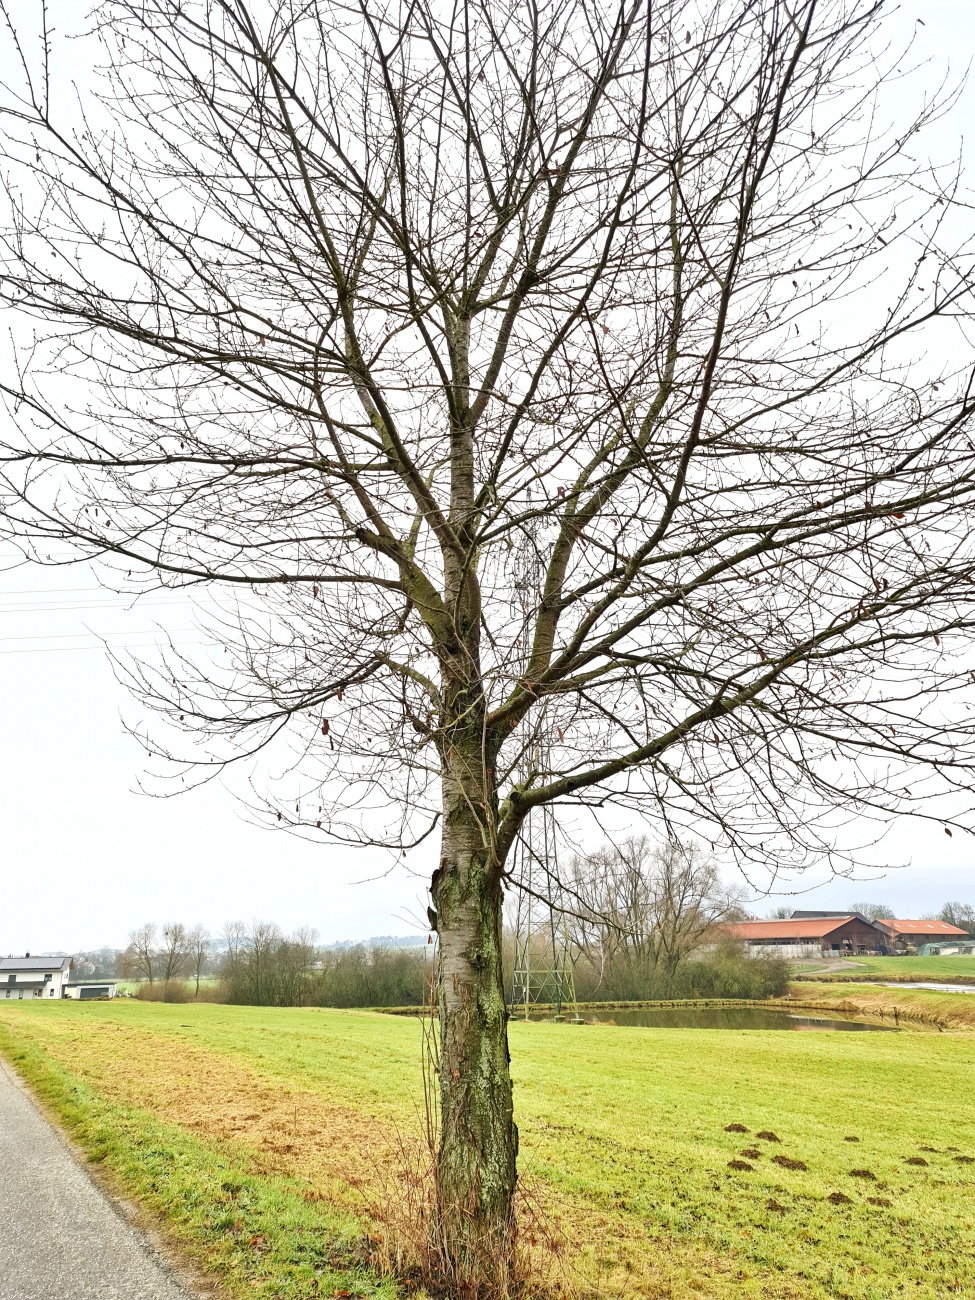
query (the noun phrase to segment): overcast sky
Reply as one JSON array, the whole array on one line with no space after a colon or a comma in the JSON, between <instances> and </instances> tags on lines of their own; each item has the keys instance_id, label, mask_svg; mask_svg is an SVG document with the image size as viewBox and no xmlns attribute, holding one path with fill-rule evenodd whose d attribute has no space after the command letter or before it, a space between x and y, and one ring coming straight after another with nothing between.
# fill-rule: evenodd
<instances>
[{"instance_id":1,"label":"overcast sky","mask_svg":"<svg viewBox=\"0 0 975 1300\"><path fill-rule=\"evenodd\" d=\"M3 832L0 866L0 952L67 950L124 944L128 930L145 920L201 921L216 933L227 919L269 919L287 928L313 926L324 941L422 930L424 880L433 868L436 848L432 843L392 871L390 858L377 852L325 848L253 827L234 797L220 784L167 800L151 799L137 792L143 752L127 733L121 717L137 715L112 673L98 636L117 646L150 648L161 624L178 641L194 640L192 611L185 598L166 598L129 609L121 598L100 590L89 567L47 569L9 566L0 571L0 802ZM844 907L857 900L885 900L902 916L916 915L954 897L975 901L975 841L903 819L872 856L878 870L861 873L862 881L825 881L813 871L796 906ZM948 63L960 74L975 50L975 5L971 0L931 0L901 5L895 30L907 32L921 19L918 52L931 57L930 82L937 85ZM970 87L952 117L936 128L946 154L975 120L975 95ZM758 911L792 898L775 896L755 904ZM885 875L882 869L892 861L909 864Z\"/></svg>"}]
</instances>

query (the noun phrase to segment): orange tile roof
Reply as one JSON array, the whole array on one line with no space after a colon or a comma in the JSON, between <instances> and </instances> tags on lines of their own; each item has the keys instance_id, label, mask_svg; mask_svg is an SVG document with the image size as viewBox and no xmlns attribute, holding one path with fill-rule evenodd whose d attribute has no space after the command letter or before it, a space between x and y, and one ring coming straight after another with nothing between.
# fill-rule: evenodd
<instances>
[{"instance_id":1,"label":"orange tile roof","mask_svg":"<svg viewBox=\"0 0 975 1300\"><path fill-rule=\"evenodd\" d=\"M882 919L875 923L893 935L909 935L914 934L937 935L948 937L962 937L966 939L972 938L967 931L942 921L919 919Z\"/></svg>"},{"instance_id":2,"label":"orange tile roof","mask_svg":"<svg viewBox=\"0 0 975 1300\"><path fill-rule=\"evenodd\" d=\"M795 938L800 940L822 938L856 919L852 914L848 916L777 921L758 921L731 923L726 928L734 937L744 939L754 938L783 939Z\"/></svg>"}]
</instances>

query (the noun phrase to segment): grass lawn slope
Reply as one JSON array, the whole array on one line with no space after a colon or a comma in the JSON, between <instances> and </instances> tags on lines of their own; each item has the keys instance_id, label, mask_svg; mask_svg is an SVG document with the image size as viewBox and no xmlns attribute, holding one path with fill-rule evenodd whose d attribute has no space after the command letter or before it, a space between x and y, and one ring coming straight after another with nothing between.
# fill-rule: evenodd
<instances>
[{"instance_id":1,"label":"grass lawn slope","mask_svg":"<svg viewBox=\"0 0 975 1300\"><path fill-rule=\"evenodd\" d=\"M544 1217L562 1227L565 1284L579 1295L671 1297L934 1297L975 1295L975 1035L966 1032L828 1033L685 1030L513 1023L511 1032L522 1167ZM0 1006L0 1048L119 1185L155 1213L189 1256L221 1280L229 1294L291 1299L390 1290L357 1261L357 1241L375 1229L369 1205L396 1195L400 1138L418 1132L420 1026L413 1020L370 1013L117 1003Z\"/></svg>"},{"instance_id":2,"label":"grass lawn slope","mask_svg":"<svg viewBox=\"0 0 975 1300\"><path fill-rule=\"evenodd\" d=\"M881 957L859 956L839 963L831 962L827 971L820 962L799 963L799 978L817 981L925 981L975 984L975 955L955 955L951 956L924 956Z\"/></svg>"},{"instance_id":3,"label":"grass lawn slope","mask_svg":"<svg viewBox=\"0 0 975 1300\"><path fill-rule=\"evenodd\" d=\"M788 1000L807 1006L858 1014L874 1022L881 1020L889 1024L922 1027L936 1030L957 1029L975 1031L975 994L935 990L905 988L865 983L813 982L804 980L794 982L789 989Z\"/></svg>"}]
</instances>

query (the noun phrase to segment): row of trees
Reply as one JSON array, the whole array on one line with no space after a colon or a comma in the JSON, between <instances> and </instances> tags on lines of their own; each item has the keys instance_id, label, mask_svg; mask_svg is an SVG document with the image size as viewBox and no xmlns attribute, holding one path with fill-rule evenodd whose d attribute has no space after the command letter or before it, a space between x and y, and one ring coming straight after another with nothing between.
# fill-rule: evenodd
<instances>
[{"instance_id":1,"label":"row of trees","mask_svg":"<svg viewBox=\"0 0 975 1300\"><path fill-rule=\"evenodd\" d=\"M227 946L221 968L230 1001L244 1004L294 1006L305 1001L305 987L316 958L316 932L301 928L291 936L285 936L274 923L259 922L248 928L238 922L225 927Z\"/></svg>"},{"instance_id":2,"label":"row of trees","mask_svg":"<svg viewBox=\"0 0 975 1300\"><path fill-rule=\"evenodd\" d=\"M138 994L142 999L180 1002L194 998L246 1005L363 1007L420 1006L429 1000L433 967L427 947L355 946L318 952L300 936L286 936L272 925L262 923L254 927L254 940L232 957L226 954L219 963L218 976L195 994L191 980L180 977L143 984ZM621 947L594 960L592 955L574 949L572 956L577 997L580 1002L638 1000L664 997L766 997L780 994L788 978L788 962L749 958L734 944L717 944L670 967ZM511 934L505 935L503 956L507 984L510 988L514 947ZM548 956L543 938L538 941L536 956L542 965Z\"/></svg>"},{"instance_id":3,"label":"row of trees","mask_svg":"<svg viewBox=\"0 0 975 1300\"><path fill-rule=\"evenodd\" d=\"M208 971L214 956L213 940L208 930L200 924L190 928L179 922L166 922L160 927L150 921L130 932L128 946L118 958L116 968L119 977L145 980L151 986L159 981L165 984L178 979L193 979L198 994L201 980Z\"/></svg>"},{"instance_id":4,"label":"row of trees","mask_svg":"<svg viewBox=\"0 0 975 1300\"><path fill-rule=\"evenodd\" d=\"M699 953L720 943L720 926L745 916L743 889L723 884L714 859L695 845L671 842L662 846L641 835L573 859L558 925L565 937L582 997L619 999L667 996L705 978ZM132 932L118 971L146 981L148 997L155 986L194 979L198 996L201 977L212 974L221 980L217 995L233 1002L256 1005L417 1005L428 996L430 966L426 948L401 949L391 945L355 946L344 949L319 948L315 931L303 928L288 936L273 922L227 923L217 941L201 926L145 924ZM508 978L513 958L513 936L506 930L502 956ZM695 969L690 984L686 968L695 956Z\"/></svg>"},{"instance_id":5,"label":"row of trees","mask_svg":"<svg viewBox=\"0 0 975 1300\"><path fill-rule=\"evenodd\" d=\"M746 960L723 940L723 925L749 916L745 889L722 882L715 859L693 843L657 843L638 835L572 859L562 900L565 911L558 923L568 947L580 1000L617 1000L696 995L765 996L781 987L786 971ZM306 927L288 935L272 922L228 922L215 940L204 926L179 923L145 924L130 932L128 948L117 959L117 974L146 981L145 996L187 996L189 983L198 997L202 978L219 977L219 987L209 994L240 1004L280 1006L315 1005L352 1006L417 1005L429 996L430 963L426 949L388 944L354 945L341 949L318 947L316 932ZM936 916L975 935L975 907L949 901ZM856 902L849 909L873 920L894 917L892 909L882 903ZM510 980L514 943L508 929L502 945L506 985ZM770 915L788 919L793 909L779 906ZM539 960L544 961L544 936L539 940Z\"/></svg>"},{"instance_id":6,"label":"row of trees","mask_svg":"<svg viewBox=\"0 0 975 1300\"><path fill-rule=\"evenodd\" d=\"M328 1006L418 1006L429 999L432 965L429 948L420 945L404 948L385 945L354 945L348 948L315 950L313 936L304 931L287 937L274 925L255 925L241 945L227 953L223 963L219 995L236 1004L283 1006L313 1005Z\"/></svg>"},{"instance_id":7,"label":"row of trees","mask_svg":"<svg viewBox=\"0 0 975 1300\"><path fill-rule=\"evenodd\" d=\"M723 883L713 860L692 845L654 845L645 837L636 837L573 860L571 900L563 920L579 998L617 1000L696 995L765 996L782 982L784 973L737 962L733 949L721 944L721 925L748 916L743 889ZM321 949L314 931L303 928L288 936L273 922L228 922L215 940L204 926L147 923L130 932L128 948L117 954L108 949L75 957L78 970L143 980L150 990L175 983L191 984L197 997L202 979L219 978L221 987L212 994L243 1005L414 1006L426 1000L431 963L424 948L382 943ZM975 936L975 906L953 900L925 918L946 921ZM892 909L882 903L851 903L849 909L872 920L895 917ZM509 974L513 958L513 941L506 931L503 960ZM793 909L778 906L770 917L788 919Z\"/></svg>"},{"instance_id":8,"label":"row of trees","mask_svg":"<svg viewBox=\"0 0 975 1300\"><path fill-rule=\"evenodd\" d=\"M204 926L172 922L143 924L130 932L128 947L114 958L114 974L143 982L139 995L148 999L182 1000L189 996L201 997L201 980L210 981L202 996L243 1004L278 1006L315 1005L357 1006L416 1005L423 1001L428 993L430 962L423 947L400 948L393 944L351 945L335 948L319 948L315 931L304 927L288 935L272 922L228 922L215 939Z\"/></svg>"}]
</instances>

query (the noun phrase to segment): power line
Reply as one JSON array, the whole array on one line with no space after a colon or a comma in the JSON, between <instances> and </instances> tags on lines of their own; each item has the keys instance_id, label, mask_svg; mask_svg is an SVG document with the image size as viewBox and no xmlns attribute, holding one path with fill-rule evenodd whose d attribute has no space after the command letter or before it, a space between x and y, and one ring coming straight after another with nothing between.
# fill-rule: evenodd
<instances>
[{"instance_id":1,"label":"power line","mask_svg":"<svg viewBox=\"0 0 975 1300\"><path fill-rule=\"evenodd\" d=\"M71 653L88 652L109 649L115 651L158 647L161 643L156 641L141 643L124 643L107 646L103 644L90 645L29 648L0 650L0 655L32 655L44 653ZM190 642L183 645L202 646L208 644L203 642Z\"/></svg>"},{"instance_id":2,"label":"power line","mask_svg":"<svg viewBox=\"0 0 975 1300\"><path fill-rule=\"evenodd\" d=\"M75 639L84 636L99 638L99 634L91 632L74 632L61 634L43 634L0 637L0 642L13 641L41 641ZM127 629L123 635L141 635L150 636L159 633L164 636L171 635L179 635L200 630L196 628L170 629L159 629L153 628L134 631ZM114 633L105 633L105 638L117 635Z\"/></svg>"},{"instance_id":3,"label":"power line","mask_svg":"<svg viewBox=\"0 0 975 1300\"><path fill-rule=\"evenodd\" d=\"M0 596L0 613L11 612L49 612L61 609L110 608L131 609L162 606L173 607L182 607L187 602L162 599L142 599L125 597L114 600L96 600L52 601L47 603L30 605L25 602L6 601ZM198 601L191 603L203 603Z\"/></svg>"}]
</instances>

